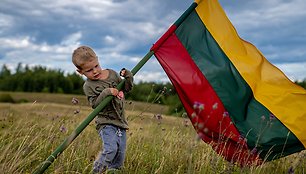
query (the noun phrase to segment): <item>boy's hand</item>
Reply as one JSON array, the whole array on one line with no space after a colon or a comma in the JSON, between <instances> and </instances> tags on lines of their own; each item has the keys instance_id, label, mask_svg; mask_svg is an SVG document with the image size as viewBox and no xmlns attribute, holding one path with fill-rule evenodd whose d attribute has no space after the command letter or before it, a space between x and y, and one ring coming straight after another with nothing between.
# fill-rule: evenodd
<instances>
[{"instance_id":1,"label":"boy's hand","mask_svg":"<svg viewBox=\"0 0 306 174\"><path fill-rule=\"evenodd\" d=\"M126 69L124 68L122 68L120 72L120 76L124 77L126 72Z\"/></svg>"},{"instance_id":2,"label":"boy's hand","mask_svg":"<svg viewBox=\"0 0 306 174\"><path fill-rule=\"evenodd\" d=\"M119 92L118 89L114 88L109 88L111 92L111 93L113 96L117 96Z\"/></svg>"},{"instance_id":3,"label":"boy's hand","mask_svg":"<svg viewBox=\"0 0 306 174\"><path fill-rule=\"evenodd\" d=\"M120 98L120 100L124 98L124 94L123 91L118 91L118 89L114 88L110 88L110 90L113 96L116 96L119 100Z\"/></svg>"},{"instance_id":4,"label":"boy's hand","mask_svg":"<svg viewBox=\"0 0 306 174\"><path fill-rule=\"evenodd\" d=\"M117 96L118 99L122 100L124 98L124 94L123 91L119 91L118 95Z\"/></svg>"}]
</instances>

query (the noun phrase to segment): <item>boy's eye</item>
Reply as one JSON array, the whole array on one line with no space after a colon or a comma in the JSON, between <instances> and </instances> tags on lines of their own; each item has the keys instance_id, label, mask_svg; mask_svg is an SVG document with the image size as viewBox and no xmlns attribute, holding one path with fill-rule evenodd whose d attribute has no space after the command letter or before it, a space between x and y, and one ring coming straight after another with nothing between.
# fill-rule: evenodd
<instances>
[{"instance_id":1,"label":"boy's eye","mask_svg":"<svg viewBox=\"0 0 306 174\"><path fill-rule=\"evenodd\" d=\"M88 73L94 70L94 68L98 68L99 66L99 64L98 64L94 66L95 67L85 71L87 73Z\"/></svg>"},{"instance_id":2,"label":"boy's eye","mask_svg":"<svg viewBox=\"0 0 306 174\"><path fill-rule=\"evenodd\" d=\"M87 73L93 70L94 69L91 69L84 71L87 72Z\"/></svg>"}]
</instances>

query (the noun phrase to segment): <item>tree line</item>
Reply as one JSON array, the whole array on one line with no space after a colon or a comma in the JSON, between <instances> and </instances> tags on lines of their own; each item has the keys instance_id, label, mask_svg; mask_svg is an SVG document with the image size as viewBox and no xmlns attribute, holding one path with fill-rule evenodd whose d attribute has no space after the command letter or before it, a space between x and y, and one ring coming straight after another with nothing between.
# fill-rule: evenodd
<instances>
[{"instance_id":1,"label":"tree line","mask_svg":"<svg viewBox=\"0 0 306 174\"><path fill-rule=\"evenodd\" d=\"M23 66L20 62L13 73L6 65L2 66L0 70L0 91L27 92L57 93L74 94L80 94L84 95L82 86L83 87L84 80L77 72L65 74L64 71L60 70L49 69L45 67L39 65L31 67L27 65ZM152 82L142 82L135 84L132 91L126 95L126 99L130 100L139 101L162 104L163 105L168 105L170 108L168 113L182 113L184 110L182 105L173 87L170 83L164 84L160 84Z\"/></svg>"},{"instance_id":2,"label":"tree line","mask_svg":"<svg viewBox=\"0 0 306 174\"><path fill-rule=\"evenodd\" d=\"M84 81L81 76L75 73L66 74L62 70L58 70L48 69L46 67L40 66L29 67L28 65L23 66L19 63L14 73L11 72L9 68L5 65L3 65L0 71L0 91L9 91L30 92L34 92L57 93L78 94L82 94L82 86Z\"/></svg>"},{"instance_id":3,"label":"tree line","mask_svg":"<svg viewBox=\"0 0 306 174\"><path fill-rule=\"evenodd\" d=\"M0 91L7 91L30 92L58 93L73 94L83 94L83 86L84 80L79 74L75 73L70 73L66 74L61 70L48 69L45 67L37 65L38 66L30 67L27 65L23 66L20 62L16 68L14 73L5 65L2 66L0 70ZM142 82L135 84L132 91L125 96L129 100L139 101L162 104L170 106L169 113L175 113L180 114L185 111L179 99L173 86L169 83L164 84L152 82ZM306 89L306 79L300 82L296 81L295 83L301 86Z\"/></svg>"}]
</instances>

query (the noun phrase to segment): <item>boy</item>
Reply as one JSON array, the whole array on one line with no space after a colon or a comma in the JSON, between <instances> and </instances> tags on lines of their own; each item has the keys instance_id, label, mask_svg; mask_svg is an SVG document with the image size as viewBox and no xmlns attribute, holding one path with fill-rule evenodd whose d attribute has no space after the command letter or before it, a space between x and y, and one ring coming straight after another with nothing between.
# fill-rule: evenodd
<instances>
[{"instance_id":1,"label":"boy","mask_svg":"<svg viewBox=\"0 0 306 174\"><path fill-rule=\"evenodd\" d=\"M102 140L103 144L102 152L95 161L93 167L93 173L101 173L107 170L119 170L123 165L126 147L126 130L129 128L124 114L124 93L115 89L122 79L120 77L116 72L110 69L102 69L99 64L98 58L93 50L90 47L82 46L73 51L72 61L79 73L86 76L87 78L83 86L84 92L92 108L96 108L103 99L110 95L115 96L111 102L98 114L95 120L97 130ZM130 91L133 86L133 76L131 72L123 68L120 72L120 75L126 79L124 86L122 90L126 92Z\"/></svg>"}]
</instances>

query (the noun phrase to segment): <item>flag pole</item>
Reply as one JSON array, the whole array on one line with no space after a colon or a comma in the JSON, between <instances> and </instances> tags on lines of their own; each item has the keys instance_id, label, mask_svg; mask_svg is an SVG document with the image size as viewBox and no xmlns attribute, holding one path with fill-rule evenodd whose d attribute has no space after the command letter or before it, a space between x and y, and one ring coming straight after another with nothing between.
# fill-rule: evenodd
<instances>
[{"instance_id":1,"label":"flag pole","mask_svg":"<svg viewBox=\"0 0 306 174\"><path fill-rule=\"evenodd\" d=\"M83 120L79 126L66 138L62 144L58 146L46 160L40 164L40 166L35 169L34 174L42 174L57 158L72 142L88 125L96 116L101 110L105 108L108 103L113 99L113 96L108 96L89 114L87 118ZM142 59L131 71L134 76L144 65L152 56L154 54L154 50L159 48L159 47L175 30L193 10L197 5L196 3L192 3L190 7L186 10L174 24L176 27L172 29L171 28L154 44L150 50ZM118 84L117 89L119 90L123 87L125 80L125 79Z\"/></svg>"}]
</instances>

